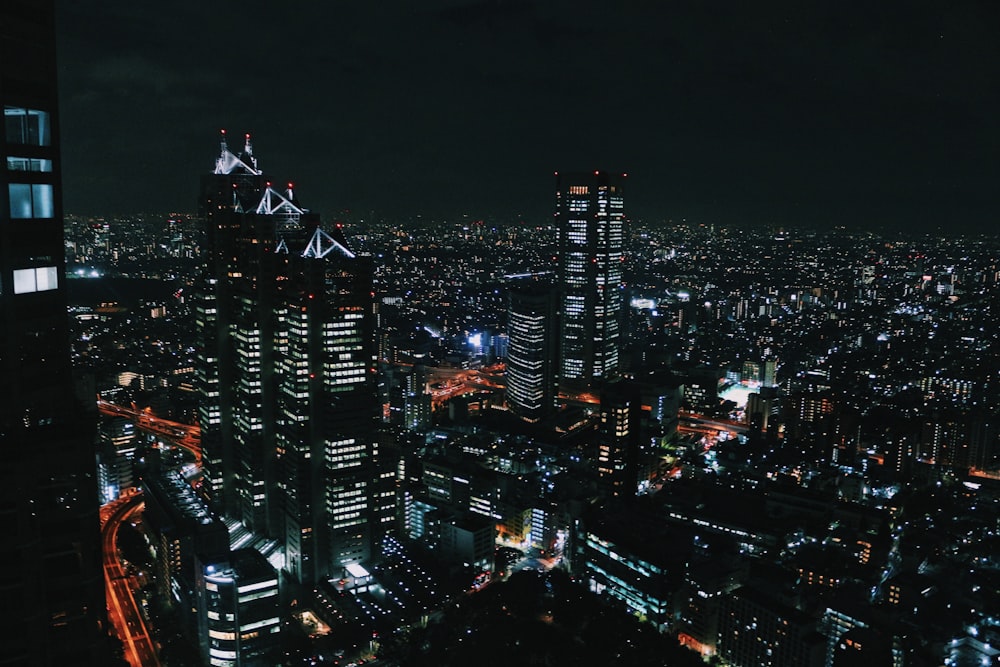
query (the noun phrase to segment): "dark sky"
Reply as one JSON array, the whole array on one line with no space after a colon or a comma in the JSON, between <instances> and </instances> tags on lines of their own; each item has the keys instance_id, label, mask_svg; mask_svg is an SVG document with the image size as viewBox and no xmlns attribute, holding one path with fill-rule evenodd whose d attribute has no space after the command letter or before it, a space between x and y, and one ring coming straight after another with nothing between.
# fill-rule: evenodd
<instances>
[{"instance_id":1,"label":"dark sky","mask_svg":"<svg viewBox=\"0 0 1000 667\"><path fill-rule=\"evenodd\" d=\"M228 128L234 150L249 131L262 167L277 182L294 181L302 204L329 217L372 210L391 215L520 215L540 222L552 214L553 170L600 169L629 172L626 206L633 217L720 223L877 225L993 231L998 218L1000 83L1000 2L671 2L655 0L326 0L290 2L58 0L65 210L88 214L196 209L199 176L213 167L219 128Z\"/></svg>"}]
</instances>

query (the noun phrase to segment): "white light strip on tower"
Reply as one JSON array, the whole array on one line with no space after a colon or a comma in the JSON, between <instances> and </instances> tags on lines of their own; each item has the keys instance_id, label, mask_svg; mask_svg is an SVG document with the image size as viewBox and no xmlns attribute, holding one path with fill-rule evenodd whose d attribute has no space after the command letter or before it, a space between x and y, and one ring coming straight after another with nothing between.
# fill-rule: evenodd
<instances>
[{"instance_id":1,"label":"white light strip on tower","mask_svg":"<svg viewBox=\"0 0 1000 667\"><path fill-rule=\"evenodd\" d=\"M308 258L322 258L329 254L332 250L337 249L347 257L353 259L356 255L334 239L320 228L318 226L303 253L301 257Z\"/></svg>"},{"instance_id":2,"label":"white light strip on tower","mask_svg":"<svg viewBox=\"0 0 1000 667\"><path fill-rule=\"evenodd\" d=\"M297 214L303 214L305 211L297 206L280 193L268 186L265 190L261 200L255 212L258 214L271 215L284 209L288 209ZM276 198L280 201L275 202L272 198Z\"/></svg>"}]
</instances>

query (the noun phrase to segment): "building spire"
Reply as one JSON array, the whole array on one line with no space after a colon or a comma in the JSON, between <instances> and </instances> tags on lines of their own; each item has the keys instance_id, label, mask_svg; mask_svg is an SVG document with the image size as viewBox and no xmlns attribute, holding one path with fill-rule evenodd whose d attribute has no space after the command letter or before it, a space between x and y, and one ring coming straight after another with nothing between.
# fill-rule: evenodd
<instances>
[{"instance_id":1,"label":"building spire","mask_svg":"<svg viewBox=\"0 0 1000 667\"><path fill-rule=\"evenodd\" d=\"M228 147L226 129L221 129L220 134L220 154L216 161L215 174L227 175L240 172L259 176L261 172L258 167L256 158L252 154L252 146L249 132L245 136L245 143L244 150L238 158Z\"/></svg>"}]
</instances>

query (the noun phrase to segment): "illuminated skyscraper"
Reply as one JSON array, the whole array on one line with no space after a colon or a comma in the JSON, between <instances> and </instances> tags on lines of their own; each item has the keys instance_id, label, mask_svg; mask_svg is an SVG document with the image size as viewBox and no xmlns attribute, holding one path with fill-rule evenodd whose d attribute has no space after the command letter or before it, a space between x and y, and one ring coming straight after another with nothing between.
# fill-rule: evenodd
<instances>
[{"instance_id":1,"label":"illuminated skyscraper","mask_svg":"<svg viewBox=\"0 0 1000 667\"><path fill-rule=\"evenodd\" d=\"M266 398L271 396L270 385L265 386L262 370L261 340L267 340L268 359L273 339L265 336L271 329L273 312L262 312L269 298L255 299L255 291L267 292L274 289L273 277L269 282L259 275L262 258L276 264L274 232L255 229L262 221L255 216L258 201L270 186L259 169L247 134L245 148L238 156L230 151L224 132L214 172L202 178L201 212L206 228L205 268L195 299L195 322L199 340L199 355L196 371L205 481L215 507L228 516L238 518L252 530L269 533L264 517L271 494L267 493L262 475L273 468L273 444L266 446L261 412ZM251 259L240 255L248 249L253 252L258 231L264 231L261 252ZM254 388L257 395L240 401Z\"/></svg>"},{"instance_id":2,"label":"illuminated skyscraper","mask_svg":"<svg viewBox=\"0 0 1000 667\"><path fill-rule=\"evenodd\" d=\"M550 285L522 279L512 284L509 291L507 332L508 336L507 360L507 401L511 411L526 421L536 422L552 413L556 391L555 292Z\"/></svg>"},{"instance_id":3,"label":"illuminated skyscraper","mask_svg":"<svg viewBox=\"0 0 1000 667\"><path fill-rule=\"evenodd\" d=\"M557 231L560 337L559 386L570 391L593 388L618 373L623 310L624 216L623 177L602 172L587 173L557 174L557 205L555 214Z\"/></svg>"},{"instance_id":4,"label":"illuminated skyscraper","mask_svg":"<svg viewBox=\"0 0 1000 667\"><path fill-rule=\"evenodd\" d=\"M20 0L0 3L0 96L3 105L4 131L0 146L0 385L4 390L0 408L0 518L5 532L0 544L0 604L6 612L0 628L0 665L96 665L109 663L104 636L106 608L100 550L94 429L95 411L83 409L74 394L67 326L53 2Z\"/></svg>"},{"instance_id":5,"label":"illuminated skyscraper","mask_svg":"<svg viewBox=\"0 0 1000 667\"><path fill-rule=\"evenodd\" d=\"M203 178L202 198L207 234L206 268L199 295L197 320L202 342L198 373L201 407L203 460L213 504L255 533L278 540L285 546L286 567L299 581L310 582L340 574L344 566L369 560L382 523L379 516L376 430L379 410L374 381L375 353L375 315L370 257L352 252L340 226L325 232L317 216L298 205L291 185L281 193L272 188L259 169L248 139L240 155L230 152L224 137L214 173Z\"/></svg>"},{"instance_id":6,"label":"illuminated skyscraper","mask_svg":"<svg viewBox=\"0 0 1000 667\"><path fill-rule=\"evenodd\" d=\"M285 535L287 567L300 581L314 581L325 576L341 576L343 567L371 559L373 543L380 538L378 509L379 477L377 469L378 446L375 437L379 414L375 383L375 320L371 258L353 253L338 225L329 234L317 228L302 257L294 264L288 287L283 293L282 308L285 313L285 346L279 362L278 445L286 478Z\"/></svg>"}]
</instances>

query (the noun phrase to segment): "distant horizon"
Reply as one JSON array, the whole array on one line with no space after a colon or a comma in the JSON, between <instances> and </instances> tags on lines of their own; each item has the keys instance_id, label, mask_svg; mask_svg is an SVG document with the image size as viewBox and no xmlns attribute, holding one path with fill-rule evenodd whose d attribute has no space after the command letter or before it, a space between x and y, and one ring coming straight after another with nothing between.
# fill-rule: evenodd
<instances>
[{"instance_id":1,"label":"distant horizon","mask_svg":"<svg viewBox=\"0 0 1000 667\"><path fill-rule=\"evenodd\" d=\"M656 220L630 215L626 204L626 218L629 222L654 227L667 227L672 226L732 228L754 231L762 234L783 230L814 233L825 233L842 232L852 234L868 233L877 234L904 234L909 237L960 238L979 238L1000 240L1000 231L974 231L951 228L925 229L916 229L888 224L878 226L826 225L810 225L806 223L770 223L758 224L747 222L715 222L666 218ZM460 224L465 217L471 222L484 220L510 226L523 223L534 227L555 224L550 220L534 223L526 216L507 216L497 213L424 214L420 213L390 214L375 210L361 212L348 210L345 215L330 215L323 211L316 211L306 206L307 210L318 213L323 223L345 222L349 224L360 220L395 223L416 222L422 224L441 222ZM181 216L192 219L199 219L197 211L166 210L162 211L147 210L121 213L81 213L73 211L64 211L64 219L74 218L78 219L125 220L131 217L163 217L165 221L171 216Z\"/></svg>"},{"instance_id":2,"label":"distant horizon","mask_svg":"<svg viewBox=\"0 0 1000 667\"><path fill-rule=\"evenodd\" d=\"M279 13L254 0L228 12L183 0L156 14L125 0L109 0L97 7L61 2L57 14L65 208L82 211L166 210L196 204L199 176L212 169L221 128L230 131L232 149L240 150L243 132L251 132L262 169L279 183L293 180L304 204L315 211L376 210L392 216L415 210L434 217L489 210L508 217L548 215L554 190L551 171L582 168L629 172L625 206L631 217L685 219L728 224L936 228L989 232L1000 221L999 178L1000 47L990 28L1000 22L1000 4L960 4L942 8L817 6L782 0L763 6L637 3L612 6L592 0L559 1L431 0L415 5L397 0L343 6L320 3Z\"/></svg>"}]
</instances>

